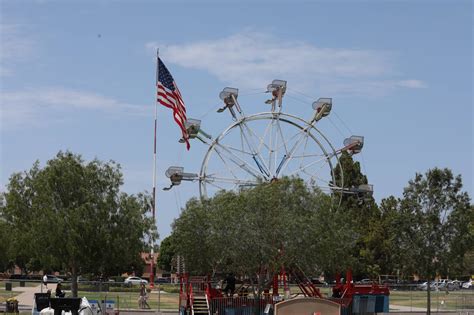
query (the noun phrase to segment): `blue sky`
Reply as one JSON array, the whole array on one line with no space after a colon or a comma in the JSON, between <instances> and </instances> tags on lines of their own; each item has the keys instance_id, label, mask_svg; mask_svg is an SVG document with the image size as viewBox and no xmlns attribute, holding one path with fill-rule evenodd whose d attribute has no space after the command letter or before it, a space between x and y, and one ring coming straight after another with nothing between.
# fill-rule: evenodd
<instances>
[{"instance_id":1,"label":"blue sky","mask_svg":"<svg viewBox=\"0 0 474 315\"><path fill-rule=\"evenodd\" d=\"M363 153L356 156L374 187L377 200L391 195L400 196L409 179L433 167L446 167L463 176L465 190L473 195L473 100L472 87L473 8L471 1L302 1L199 1L3 1L1 5L0 33L1 133L0 190L4 191L11 173L30 168L37 158L43 164L60 150L70 150L88 159L114 160L121 164L125 177L124 192L135 193L152 189L153 120L155 99L155 48L160 47L160 55L177 82L187 106L188 116L202 119L202 128L215 137L232 122L229 114L214 112L220 106L219 93L226 86L239 87L239 101L247 114L267 111L265 88L275 78L289 81L283 110L308 119L312 116L311 103L319 97L333 97L333 112L319 127L338 148L344 137L354 134L366 136ZM169 183L163 174L170 165L183 165L187 171L198 172L206 149L205 145L193 140L189 153L178 142L179 132L168 109L159 107L157 225L162 236L169 235L171 223L189 197L198 195L198 183L184 183L168 192L160 190Z\"/></svg>"}]
</instances>

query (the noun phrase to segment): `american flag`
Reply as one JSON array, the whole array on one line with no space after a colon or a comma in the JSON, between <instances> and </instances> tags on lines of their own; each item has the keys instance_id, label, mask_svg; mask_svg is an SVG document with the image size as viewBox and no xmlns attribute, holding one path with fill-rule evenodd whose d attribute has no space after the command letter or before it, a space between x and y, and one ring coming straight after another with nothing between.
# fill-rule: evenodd
<instances>
[{"instance_id":1,"label":"american flag","mask_svg":"<svg viewBox=\"0 0 474 315\"><path fill-rule=\"evenodd\" d=\"M173 110L173 116L175 121L178 125L182 132L182 136L186 143L187 151L190 147L189 140L189 136L185 127L186 117L186 109L180 92L172 76L160 58L158 58L158 69L157 92L157 101L161 104Z\"/></svg>"}]
</instances>

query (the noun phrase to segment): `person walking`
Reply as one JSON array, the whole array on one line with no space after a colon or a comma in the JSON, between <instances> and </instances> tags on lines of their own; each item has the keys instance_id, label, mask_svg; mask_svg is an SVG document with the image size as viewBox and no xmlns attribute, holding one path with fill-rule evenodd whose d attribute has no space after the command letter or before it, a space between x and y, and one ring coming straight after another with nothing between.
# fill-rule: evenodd
<instances>
[{"instance_id":1,"label":"person walking","mask_svg":"<svg viewBox=\"0 0 474 315\"><path fill-rule=\"evenodd\" d=\"M149 304L147 302L147 290L144 283L141 283L140 292L139 302L139 306L141 309L150 308Z\"/></svg>"},{"instance_id":2,"label":"person walking","mask_svg":"<svg viewBox=\"0 0 474 315\"><path fill-rule=\"evenodd\" d=\"M46 274L45 273L42 279L42 282L46 289L46 291L48 290L47 283L47 281L48 279Z\"/></svg>"}]
</instances>

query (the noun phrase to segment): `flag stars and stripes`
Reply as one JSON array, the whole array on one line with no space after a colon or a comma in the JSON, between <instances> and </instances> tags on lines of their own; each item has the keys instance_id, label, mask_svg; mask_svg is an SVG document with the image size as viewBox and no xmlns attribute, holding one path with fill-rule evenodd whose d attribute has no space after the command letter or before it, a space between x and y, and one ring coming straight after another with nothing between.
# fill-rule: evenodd
<instances>
[{"instance_id":1,"label":"flag stars and stripes","mask_svg":"<svg viewBox=\"0 0 474 315\"><path fill-rule=\"evenodd\" d=\"M189 141L189 136L185 127L186 117L186 109L180 92L172 76L160 58L158 58L158 71L157 94L157 101L164 106L173 109L173 118L180 128L182 132L182 136L186 143L186 146L189 151L190 146Z\"/></svg>"}]
</instances>

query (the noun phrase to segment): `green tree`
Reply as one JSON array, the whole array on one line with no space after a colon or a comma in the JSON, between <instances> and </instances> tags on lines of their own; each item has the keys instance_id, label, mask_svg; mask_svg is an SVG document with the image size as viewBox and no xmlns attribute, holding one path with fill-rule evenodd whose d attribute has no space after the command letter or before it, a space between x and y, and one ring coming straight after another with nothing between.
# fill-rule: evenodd
<instances>
[{"instance_id":1,"label":"green tree","mask_svg":"<svg viewBox=\"0 0 474 315\"><path fill-rule=\"evenodd\" d=\"M344 255L351 244L340 242L340 238L350 232L330 207L331 203L330 198L320 192L309 189L300 178L284 179L271 183L265 183L238 193L226 191L220 192L212 198L201 202L195 199L190 200L179 218L175 220L172 234L176 244L176 252L184 257L187 270L197 274L232 272L249 278L258 292L269 286L272 272L278 272L282 266L291 269L295 264L309 274L318 274L326 270L334 271L334 264L344 264L340 255Z\"/></svg>"},{"instance_id":2,"label":"green tree","mask_svg":"<svg viewBox=\"0 0 474 315\"><path fill-rule=\"evenodd\" d=\"M352 268L356 277L371 275L375 277L384 269L382 253L379 250L379 237L381 215L382 215L373 197L364 192L356 192L360 185L368 184L367 178L361 171L360 163L353 160L351 155L344 151L339 158L339 165L335 169L335 175L336 183L340 186L342 182L344 187L347 191L339 193L335 193L336 198L340 196L341 202L339 206L335 209L346 222L346 228L352 231L346 235L353 238L342 240L353 245L349 250L349 258L345 260L352 262Z\"/></svg>"},{"instance_id":3,"label":"green tree","mask_svg":"<svg viewBox=\"0 0 474 315\"><path fill-rule=\"evenodd\" d=\"M148 237L156 237L156 228L152 228L153 222L146 214L150 207L150 197L144 194L130 195L119 192L123 181L119 165L112 161L106 163L96 160L87 163L78 155L68 152L59 152L55 158L48 161L43 169L37 161L28 172L13 174L2 197L3 201L0 210L0 214L12 228L15 236L13 245L16 256L33 265L35 259L39 260L41 266L45 269L53 269L60 268L72 275L73 282L72 287L73 295L77 297L77 276L80 272L108 275L129 270L140 263L140 253L144 248Z\"/></svg>"},{"instance_id":4,"label":"green tree","mask_svg":"<svg viewBox=\"0 0 474 315\"><path fill-rule=\"evenodd\" d=\"M162 270L167 271L173 271L173 263L175 258L176 250L175 246L175 242L172 235L170 235L162 240L162 241L159 248L159 255L157 260L157 264Z\"/></svg>"},{"instance_id":5,"label":"green tree","mask_svg":"<svg viewBox=\"0 0 474 315\"><path fill-rule=\"evenodd\" d=\"M4 272L13 267L13 263L12 256L13 258L12 249L12 244L11 246L12 238L11 228L7 222L0 216L0 272Z\"/></svg>"},{"instance_id":6,"label":"green tree","mask_svg":"<svg viewBox=\"0 0 474 315\"><path fill-rule=\"evenodd\" d=\"M468 250L472 250L474 243L474 237L472 231L473 213L468 194L462 191L462 183L461 176L454 177L450 170L436 168L427 171L425 175L417 174L414 179L410 181L404 192L401 209L406 220L404 224L400 226L404 242L403 246L407 252L406 268L415 272L428 279L428 296L427 300L428 314L430 314L430 290L429 281L438 274L447 275L448 271L461 270L464 257Z\"/></svg>"}]
</instances>

